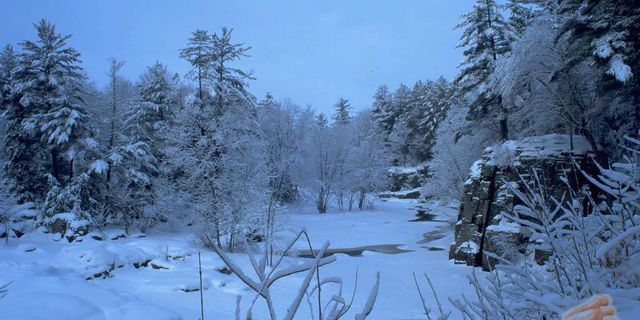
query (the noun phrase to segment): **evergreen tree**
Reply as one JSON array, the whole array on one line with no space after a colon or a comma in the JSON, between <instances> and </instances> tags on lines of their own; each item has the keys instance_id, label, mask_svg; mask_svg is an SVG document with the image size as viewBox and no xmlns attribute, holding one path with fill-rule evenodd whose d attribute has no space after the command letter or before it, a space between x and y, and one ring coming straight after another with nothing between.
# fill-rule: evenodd
<instances>
[{"instance_id":1,"label":"evergreen tree","mask_svg":"<svg viewBox=\"0 0 640 320\"><path fill-rule=\"evenodd\" d=\"M10 102L10 98L12 89L12 79L13 71L17 65L17 58L13 48L11 45L6 45L0 53L0 110L6 109Z\"/></svg>"},{"instance_id":2,"label":"evergreen tree","mask_svg":"<svg viewBox=\"0 0 640 320\"><path fill-rule=\"evenodd\" d=\"M211 62L213 71L212 76L214 85L215 97L216 114L221 115L226 111L225 108L232 105L243 104L254 105L254 98L246 89L247 81L253 79L250 74L228 65L248 56L247 52L252 48L240 43L232 43L231 38L233 29L222 27L221 34L215 33L212 37L212 49L213 53Z\"/></svg>"},{"instance_id":3,"label":"evergreen tree","mask_svg":"<svg viewBox=\"0 0 640 320\"><path fill-rule=\"evenodd\" d=\"M510 0L505 4L505 8L509 11L509 16L508 23L510 26L513 34L510 37L510 43L521 36L532 18L533 18L534 14L533 10L528 6L530 1L522 0Z\"/></svg>"},{"instance_id":4,"label":"evergreen tree","mask_svg":"<svg viewBox=\"0 0 640 320\"><path fill-rule=\"evenodd\" d=\"M374 96L374 100L372 108L371 113L375 126L379 128L385 135L389 135L393 128L394 123L396 116L393 111L392 98L388 88L385 84L378 87Z\"/></svg>"},{"instance_id":5,"label":"evergreen tree","mask_svg":"<svg viewBox=\"0 0 640 320\"><path fill-rule=\"evenodd\" d=\"M87 116L81 95L81 90L84 80L80 63L80 54L74 49L66 46L70 35L63 36L57 33L54 26L46 20L42 20L35 26L38 32L38 38L36 42L26 41L21 44L23 49L19 56L19 64L16 69L15 80L19 88L20 103L30 115L24 124L38 135L50 153L51 162L50 166L53 177L60 181L65 181L73 177L73 161L82 148L83 138L89 136L89 131L87 127Z\"/></svg>"},{"instance_id":6,"label":"evergreen tree","mask_svg":"<svg viewBox=\"0 0 640 320\"><path fill-rule=\"evenodd\" d=\"M48 171L48 162L47 155L43 152L39 140L25 125L31 114L26 108L19 103L21 95L17 92L15 74L18 61L16 55L11 46L6 46L0 56L0 73L2 86L1 91L0 110L4 110L3 114L6 121L5 134L3 144L3 157L5 161L3 165L4 173L10 191L16 194L18 202L39 201L43 200L47 190L47 182L46 175Z\"/></svg>"},{"instance_id":7,"label":"evergreen tree","mask_svg":"<svg viewBox=\"0 0 640 320\"><path fill-rule=\"evenodd\" d=\"M207 234L212 234L219 247L225 241L231 250L240 242L238 238L244 232L250 230L254 231L260 228L257 215L261 212L268 196L268 177L259 136L255 106L255 98L246 89L249 74L231 65L246 56L249 47L231 42L231 29L223 28L221 34L215 34L211 37L212 57L210 68L214 92L213 108L203 108L199 105L189 105L179 116L178 124L172 131L175 143L171 147L169 155L172 164L181 172L179 184L197 206L198 219Z\"/></svg>"},{"instance_id":8,"label":"evergreen tree","mask_svg":"<svg viewBox=\"0 0 640 320\"><path fill-rule=\"evenodd\" d=\"M459 47L463 47L465 59L460 66L461 70L456 79L460 87L460 94L474 94L474 100L471 104L469 115L470 120L480 120L492 116L500 123L500 132L503 139L507 139L508 135L507 116L507 110L502 104L501 97L493 92L488 86L489 78L495 69L498 59L508 53L510 49L510 27L501 14L503 7L493 0L477 0L471 12L462 16L462 22L456 27L464 30Z\"/></svg>"},{"instance_id":9,"label":"evergreen tree","mask_svg":"<svg viewBox=\"0 0 640 320\"><path fill-rule=\"evenodd\" d=\"M623 136L629 134L636 135L640 124L640 60L640 8L637 1L631 0L616 1L610 0L605 1L583 0L568 0L559 2L556 11L564 23L560 27L558 38L567 37L570 44L568 49L571 53L566 63L567 69L580 68L580 62L585 62L596 66L600 72L598 81L599 85L598 90L602 92L612 92L628 108L628 112L619 112L610 119L610 123L614 123L613 128L623 125L625 117L630 117L634 119L633 123L618 135Z\"/></svg>"},{"instance_id":10,"label":"evergreen tree","mask_svg":"<svg viewBox=\"0 0 640 320\"><path fill-rule=\"evenodd\" d=\"M339 98L338 102L334 105L335 111L333 118L335 125L341 126L342 125L348 125L351 121L351 117L350 113L351 107L348 100L343 98Z\"/></svg>"},{"instance_id":11,"label":"evergreen tree","mask_svg":"<svg viewBox=\"0 0 640 320\"><path fill-rule=\"evenodd\" d=\"M323 113L318 113L320 114L316 115L316 124L320 127L324 128L328 127L328 124L329 122L325 114Z\"/></svg>"},{"instance_id":12,"label":"evergreen tree","mask_svg":"<svg viewBox=\"0 0 640 320\"><path fill-rule=\"evenodd\" d=\"M207 102L209 95L207 88L207 84L211 79L212 75L211 74L212 63L214 58L212 38L206 30L195 30L189 39L188 46L185 48L180 50L180 57L189 62L193 68L191 74L192 78L196 80L198 85L198 91L197 95L200 103L203 109Z\"/></svg>"}]
</instances>

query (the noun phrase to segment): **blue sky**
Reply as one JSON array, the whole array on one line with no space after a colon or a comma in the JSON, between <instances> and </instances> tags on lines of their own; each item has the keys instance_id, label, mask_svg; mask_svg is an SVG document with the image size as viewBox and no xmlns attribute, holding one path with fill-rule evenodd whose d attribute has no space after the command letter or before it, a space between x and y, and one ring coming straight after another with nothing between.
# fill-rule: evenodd
<instances>
[{"instance_id":1,"label":"blue sky","mask_svg":"<svg viewBox=\"0 0 640 320\"><path fill-rule=\"evenodd\" d=\"M279 1L237 0L233 1L203 0L170 1L166 0L63 0L57 1L35 0L22 0L4 2L0 14L0 44L15 43L36 37L32 24L43 17L56 24L59 33L73 34L70 44L81 52L84 67L91 78L101 87L106 81L107 58L113 56L127 62L123 72L126 77L136 81L146 67L157 60L168 65L170 71L184 74L189 66L177 56L179 49L184 47L191 31L199 28L216 32L224 25L234 28L235 40L252 46L251 56L238 65L252 71L257 79L251 83L251 90L260 99L268 91L278 98L289 98L302 105L309 104L322 111L329 111L339 96L350 99L354 108L361 109L370 105L376 86L384 83L395 89L400 82L411 84L417 80L434 78L443 75L451 80L462 57L461 50L455 48L460 34L459 30L453 30L459 16L471 8L473 0L401 0L397 1L357 0L349 1L327 0L283 0Z\"/></svg>"}]
</instances>

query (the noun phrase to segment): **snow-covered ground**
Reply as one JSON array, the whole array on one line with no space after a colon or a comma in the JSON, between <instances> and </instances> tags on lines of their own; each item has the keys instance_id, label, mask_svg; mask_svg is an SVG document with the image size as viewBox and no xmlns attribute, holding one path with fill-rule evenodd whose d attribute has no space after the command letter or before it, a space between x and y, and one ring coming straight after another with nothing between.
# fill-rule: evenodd
<instances>
[{"instance_id":1,"label":"snow-covered ground","mask_svg":"<svg viewBox=\"0 0 640 320\"><path fill-rule=\"evenodd\" d=\"M189 231L175 233L155 233L145 237L131 237L99 241L87 236L82 243L56 242L48 234L34 233L10 241L9 246L0 245L0 285L12 281L7 296L0 300L0 319L198 319L200 315L200 295L198 289L198 251L201 251L204 277L205 319L233 319L236 297L241 294L244 311L254 295L235 275L227 275L215 270L225 265L213 252L199 248ZM358 249L336 254L337 262L321 268L321 277L338 276L343 278L347 298L352 293L357 268L359 273L358 292L351 313L344 318L349 319L361 309L374 282L375 272L381 272L380 294L370 319L425 319L413 279L413 271L418 275L427 300L434 302L421 273L428 273L446 308L451 309L446 298L456 296L469 288L465 276L471 268L455 265L447 259L447 249L453 235L444 222L430 221L409 222L415 218L412 200L390 200L367 212L317 214L309 212L293 213L289 216L286 230L280 233L283 238L295 235L294 231L306 227L316 248L329 239L333 249ZM305 274L298 274L281 280L271 290L279 316L283 316ZM437 221L455 213L455 208L433 205ZM243 254L232 254L235 261L249 270L248 258ZM253 313L256 319L266 319L265 308L260 304ZM310 317L307 305L303 303L297 317L304 320ZM305 258L287 258L286 264L300 263ZM102 235L106 238L117 238L117 233Z\"/></svg>"}]
</instances>

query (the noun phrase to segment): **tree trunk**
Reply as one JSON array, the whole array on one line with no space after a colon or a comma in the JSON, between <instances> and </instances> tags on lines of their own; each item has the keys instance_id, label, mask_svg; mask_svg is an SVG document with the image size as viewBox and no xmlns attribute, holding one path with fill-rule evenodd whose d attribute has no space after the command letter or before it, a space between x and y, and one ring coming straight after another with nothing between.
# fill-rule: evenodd
<instances>
[{"instance_id":1,"label":"tree trunk","mask_svg":"<svg viewBox=\"0 0 640 320\"><path fill-rule=\"evenodd\" d=\"M365 209L364 208L365 194L364 190L361 190L360 193L358 201L358 208L361 210Z\"/></svg>"}]
</instances>

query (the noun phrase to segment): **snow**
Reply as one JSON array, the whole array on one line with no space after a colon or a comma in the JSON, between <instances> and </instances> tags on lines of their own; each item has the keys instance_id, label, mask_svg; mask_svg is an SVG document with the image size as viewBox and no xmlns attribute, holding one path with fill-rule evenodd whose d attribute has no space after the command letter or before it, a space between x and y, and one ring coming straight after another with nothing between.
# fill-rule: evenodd
<instances>
[{"instance_id":1,"label":"snow","mask_svg":"<svg viewBox=\"0 0 640 320\"><path fill-rule=\"evenodd\" d=\"M489 153L490 163L505 164L502 162L509 161L513 162L520 158L531 158L535 159L552 157L564 153L571 153L575 155L583 155L591 152L591 148L586 138L579 135L549 134L547 135L527 137L519 140L509 140L498 146L488 148L485 152Z\"/></svg>"},{"instance_id":2,"label":"snow","mask_svg":"<svg viewBox=\"0 0 640 320\"><path fill-rule=\"evenodd\" d=\"M190 230L178 232L158 231L141 238L131 237L100 241L86 235L81 242L52 241L50 234L35 232L9 242L8 246L0 245L0 285L11 282L7 296L0 301L0 319L198 319L200 311L199 288L197 251L202 252L205 316L210 319L231 319L235 313L236 297L240 294L242 310L246 310L254 295L235 275L228 275L215 271L225 264L211 250L199 248ZM426 246L446 249L453 238L447 223L430 221L408 222L414 218L415 201L391 199L373 210L364 212L316 214L309 209L300 209L290 215L286 228L280 236L286 238L302 228L308 229L315 249L329 239L333 249L395 244L407 252L393 254L365 250L359 257L336 252L335 262L321 268L322 277L342 277L346 293L353 289L356 269L358 269L358 287L354 306L344 318L348 319L363 311L379 271L380 275L379 293L369 319L423 319L422 308L411 273L428 273L446 308L453 310L446 297L457 296L469 287L465 277L472 269L449 261L446 250L428 250ZM283 316L305 275L295 274L274 285L272 293L278 315ZM454 214L455 208L429 204L431 211L442 220ZM245 253L230 254L235 264L248 271L251 267ZM440 239L424 243L424 233L445 229ZM265 305L258 304L254 309L255 319L267 319ZM299 319L307 318L309 314L307 303L300 304ZM287 257L284 264L298 264L309 259ZM119 229L105 232L110 235L119 234Z\"/></svg>"},{"instance_id":3,"label":"snow","mask_svg":"<svg viewBox=\"0 0 640 320\"><path fill-rule=\"evenodd\" d=\"M471 184L473 180L475 180L480 179L481 175L481 171L482 167L485 162L482 160L476 160L472 165L470 169L469 175L469 179L464 183L467 184Z\"/></svg>"},{"instance_id":4,"label":"snow","mask_svg":"<svg viewBox=\"0 0 640 320\"><path fill-rule=\"evenodd\" d=\"M107 162L103 160L97 160L90 164L90 170L98 174L99 174L105 173L109 166Z\"/></svg>"},{"instance_id":5,"label":"snow","mask_svg":"<svg viewBox=\"0 0 640 320\"><path fill-rule=\"evenodd\" d=\"M487 230L498 232L517 233L521 233L521 229L519 225L515 223L511 223L506 221L503 219L496 225L491 225L487 227Z\"/></svg>"},{"instance_id":6,"label":"snow","mask_svg":"<svg viewBox=\"0 0 640 320\"><path fill-rule=\"evenodd\" d=\"M410 167L404 166L397 166L389 168L388 172L394 174L409 174L416 173L424 167L420 166L414 166Z\"/></svg>"},{"instance_id":7,"label":"snow","mask_svg":"<svg viewBox=\"0 0 640 320\"><path fill-rule=\"evenodd\" d=\"M624 63L622 56L618 54L612 57L610 61L609 68L607 73L615 77L619 81L625 83L633 76L630 66Z\"/></svg>"},{"instance_id":8,"label":"snow","mask_svg":"<svg viewBox=\"0 0 640 320\"><path fill-rule=\"evenodd\" d=\"M477 254L479 251L479 247L475 242L467 241L459 245L458 250L463 252L466 253Z\"/></svg>"}]
</instances>

